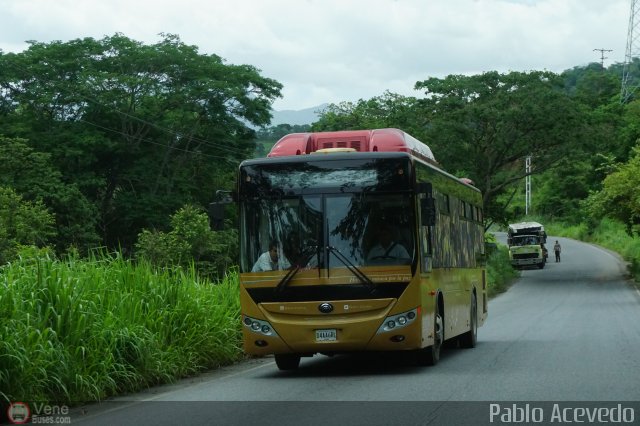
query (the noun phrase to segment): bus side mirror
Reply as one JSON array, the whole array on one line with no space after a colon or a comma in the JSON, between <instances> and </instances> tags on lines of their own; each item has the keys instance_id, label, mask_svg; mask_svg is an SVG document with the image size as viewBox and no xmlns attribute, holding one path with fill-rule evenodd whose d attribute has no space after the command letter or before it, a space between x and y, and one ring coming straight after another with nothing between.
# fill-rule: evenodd
<instances>
[{"instance_id":1,"label":"bus side mirror","mask_svg":"<svg viewBox=\"0 0 640 426\"><path fill-rule=\"evenodd\" d=\"M224 208L227 203L223 202L214 202L209 204L209 211L210 225L213 230L218 231L223 230L224 224L224 219L225 215Z\"/></svg>"},{"instance_id":2,"label":"bus side mirror","mask_svg":"<svg viewBox=\"0 0 640 426\"><path fill-rule=\"evenodd\" d=\"M435 202L434 198L429 197L420 199L420 206L421 212L422 226L434 226L436 223L436 213Z\"/></svg>"},{"instance_id":3,"label":"bus side mirror","mask_svg":"<svg viewBox=\"0 0 640 426\"><path fill-rule=\"evenodd\" d=\"M237 200L236 192L223 190L217 190L215 196L218 201L210 203L208 212L209 216L211 230L220 231L224 229L225 209L225 205L229 204Z\"/></svg>"}]
</instances>

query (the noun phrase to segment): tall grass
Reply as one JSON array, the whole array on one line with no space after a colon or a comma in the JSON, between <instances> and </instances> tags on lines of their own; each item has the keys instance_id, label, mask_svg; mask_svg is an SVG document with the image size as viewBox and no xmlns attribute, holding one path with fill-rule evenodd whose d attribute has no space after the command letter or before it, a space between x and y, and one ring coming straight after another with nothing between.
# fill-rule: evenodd
<instances>
[{"instance_id":1,"label":"tall grass","mask_svg":"<svg viewBox=\"0 0 640 426\"><path fill-rule=\"evenodd\" d=\"M87 260L72 257L61 262L42 252L26 257L0 268L0 401L38 401L68 403L99 400L115 394L135 391L158 383L171 381L210 368L233 362L241 356L240 345L238 282L236 274L228 275L221 283L213 284L199 279L192 268L188 270L158 271L145 262L134 264L117 255L98 254Z\"/></svg>"}]
</instances>

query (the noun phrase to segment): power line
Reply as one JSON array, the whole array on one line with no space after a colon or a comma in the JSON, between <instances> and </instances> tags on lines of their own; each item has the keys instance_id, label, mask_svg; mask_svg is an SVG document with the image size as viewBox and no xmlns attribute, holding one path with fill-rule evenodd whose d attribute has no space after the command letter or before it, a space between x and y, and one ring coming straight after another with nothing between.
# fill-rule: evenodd
<instances>
[{"instance_id":1,"label":"power line","mask_svg":"<svg viewBox=\"0 0 640 426\"><path fill-rule=\"evenodd\" d=\"M593 51L599 51L601 54L601 68L604 69L604 60L609 58L604 56L605 52L611 52L614 50L601 48L599 49L593 49Z\"/></svg>"}]
</instances>

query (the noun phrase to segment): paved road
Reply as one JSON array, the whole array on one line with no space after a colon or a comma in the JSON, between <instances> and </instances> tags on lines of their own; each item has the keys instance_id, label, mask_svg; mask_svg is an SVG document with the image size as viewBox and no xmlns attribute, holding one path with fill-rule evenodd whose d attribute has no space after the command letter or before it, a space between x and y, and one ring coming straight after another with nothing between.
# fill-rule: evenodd
<instances>
[{"instance_id":1,"label":"paved road","mask_svg":"<svg viewBox=\"0 0 640 426\"><path fill-rule=\"evenodd\" d=\"M88 406L80 424L176 424L178 417L186 424L334 424L424 424L479 424L511 419L504 416L532 410L531 415L542 414L546 423L555 412L554 403L567 407L617 408L628 416L633 410L635 423L640 420L640 293L625 280L625 267L617 256L598 247L558 237L563 248L561 263L555 263L553 257L544 269L524 270L520 278L508 291L490 301L488 321L479 330L478 346L473 349L445 349L436 367L415 367L407 356L400 354L381 356L347 356L303 358L299 371L281 373L269 357L226 368L173 386L157 388L97 407ZM550 247L557 238L549 237Z\"/></svg>"}]
</instances>

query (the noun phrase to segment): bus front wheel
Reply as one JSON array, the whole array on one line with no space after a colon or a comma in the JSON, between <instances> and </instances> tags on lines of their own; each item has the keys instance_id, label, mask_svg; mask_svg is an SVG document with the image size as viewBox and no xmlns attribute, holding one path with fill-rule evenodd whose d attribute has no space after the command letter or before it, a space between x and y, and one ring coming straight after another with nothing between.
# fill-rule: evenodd
<instances>
[{"instance_id":1,"label":"bus front wheel","mask_svg":"<svg viewBox=\"0 0 640 426\"><path fill-rule=\"evenodd\" d=\"M425 365L432 366L437 364L440 357L440 353L444 340L444 321L439 311L438 303L436 303L434 313L434 328L433 330L434 340L431 346L418 350L418 363L421 365Z\"/></svg>"},{"instance_id":2,"label":"bus front wheel","mask_svg":"<svg viewBox=\"0 0 640 426\"><path fill-rule=\"evenodd\" d=\"M277 366L279 370L294 370L298 368L301 359L300 355L292 354L275 354L275 361Z\"/></svg>"}]
</instances>

